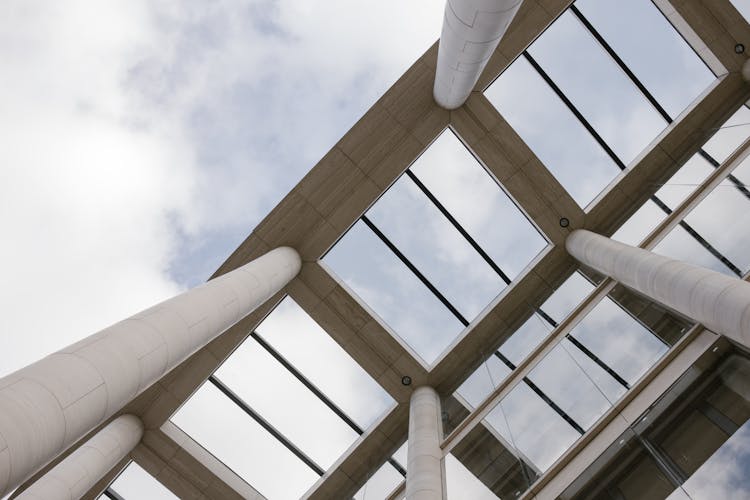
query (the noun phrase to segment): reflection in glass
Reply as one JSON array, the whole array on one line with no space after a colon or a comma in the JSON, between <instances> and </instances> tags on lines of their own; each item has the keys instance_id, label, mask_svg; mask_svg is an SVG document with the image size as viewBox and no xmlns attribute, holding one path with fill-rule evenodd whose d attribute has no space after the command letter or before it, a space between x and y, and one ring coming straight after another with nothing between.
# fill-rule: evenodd
<instances>
[{"instance_id":1,"label":"reflection in glass","mask_svg":"<svg viewBox=\"0 0 750 500\"><path fill-rule=\"evenodd\" d=\"M543 163L580 206L586 206L619 173L619 169L573 114L525 59L519 57L485 90L485 95ZM585 167L585 176L580 174Z\"/></svg>"},{"instance_id":2,"label":"reflection in glass","mask_svg":"<svg viewBox=\"0 0 750 500\"><path fill-rule=\"evenodd\" d=\"M147 498L151 500L172 500L178 498L154 477L134 462L130 462L126 468L122 471L109 487L114 492L126 500ZM98 498L103 499L109 498L103 494Z\"/></svg>"},{"instance_id":3,"label":"reflection in glass","mask_svg":"<svg viewBox=\"0 0 750 500\"><path fill-rule=\"evenodd\" d=\"M204 384L180 409L172 418L173 422L211 453L233 470L269 500L301 497L307 489L317 481L318 475L216 388L210 384Z\"/></svg>"},{"instance_id":4,"label":"reflection in glass","mask_svg":"<svg viewBox=\"0 0 750 500\"><path fill-rule=\"evenodd\" d=\"M591 35L570 12L565 12L527 49L562 91L624 163L629 164L665 127L666 123L632 82Z\"/></svg>"},{"instance_id":5,"label":"reflection in glass","mask_svg":"<svg viewBox=\"0 0 750 500\"><path fill-rule=\"evenodd\" d=\"M736 354L723 355L712 350L696 363L629 429L619 438L561 494L561 499L654 499L747 498L750 493L750 420L750 362L746 357Z\"/></svg>"},{"instance_id":6,"label":"reflection in glass","mask_svg":"<svg viewBox=\"0 0 750 500\"><path fill-rule=\"evenodd\" d=\"M362 222L358 222L350 230L325 257L325 262L402 338L412 347L416 353L428 362L434 361L438 356L464 327L419 280Z\"/></svg>"}]
</instances>

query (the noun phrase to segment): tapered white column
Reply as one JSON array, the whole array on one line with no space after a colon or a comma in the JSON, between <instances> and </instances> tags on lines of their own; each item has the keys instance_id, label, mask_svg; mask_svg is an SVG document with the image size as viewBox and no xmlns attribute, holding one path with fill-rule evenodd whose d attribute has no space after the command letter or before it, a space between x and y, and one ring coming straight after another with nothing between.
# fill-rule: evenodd
<instances>
[{"instance_id":1,"label":"tapered white column","mask_svg":"<svg viewBox=\"0 0 750 500\"><path fill-rule=\"evenodd\" d=\"M702 324L714 332L723 334L741 344L750 348L750 283L710 270L627 245L585 230L576 230L569 235L566 241L567 251L580 262L608 276L641 294Z\"/></svg>"},{"instance_id":2,"label":"tapered white column","mask_svg":"<svg viewBox=\"0 0 750 500\"><path fill-rule=\"evenodd\" d=\"M75 500L80 498L132 451L142 438L143 432L143 423L134 415L122 415L111 422L68 456L17 497L20 500Z\"/></svg>"},{"instance_id":3,"label":"tapered white column","mask_svg":"<svg viewBox=\"0 0 750 500\"><path fill-rule=\"evenodd\" d=\"M460 107L466 100L498 44L521 5L522 0L447 0L442 30L439 44L436 74L433 93L436 101L442 108L453 109Z\"/></svg>"},{"instance_id":4,"label":"tapered white column","mask_svg":"<svg viewBox=\"0 0 750 500\"><path fill-rule=\"evenodd\" d=\"M410 401L406 489L406 500L441 500L445 497L442 458L442 452L440 445L442 434L441 408L439 395L433 388L424 386L416 389L412 394Z\"/></svg>"},{"instance_id":5,"label":"tapered white column","mask_svg":"<svg viewBox=\"0 0 750 500\"><path fill-rule=\"evenodd\" d=\"M296 250L282 246L231 272L148 309L1 379L0 384L0 497L29 477L67 448L100 424L181 362L247 315L284 287L298 272L302 264Z\"/></svg>"}]
</instances>

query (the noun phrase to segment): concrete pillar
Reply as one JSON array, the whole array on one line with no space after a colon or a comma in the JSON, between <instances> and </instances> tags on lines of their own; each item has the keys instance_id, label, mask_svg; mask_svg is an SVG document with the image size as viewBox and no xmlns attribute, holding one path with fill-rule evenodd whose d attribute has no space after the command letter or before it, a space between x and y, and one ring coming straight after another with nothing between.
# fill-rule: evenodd
<instances>
[{"instance_id":1,"label":"concrete pillar","mask_svg":"<svg viewBox=\"0 0 750 500\"><path fill-rule=\"evenodd\" d=\"M702 324L714 332L723 334L742 345L750 348L750 283L710 270L627 245L585 230L576 230L569 235L566 241L567 251L581 263L602 273L643 295Z\"/></svg>"},{"instance_id":2,"label":"concrete pillar","mask_svg":"<svg viewBox=\"0 0 750 500\"><path fill-rule=\"evenodd\" d=\"M442 434L441 408L439 395L433 388L424 386L416 389L412 394L410 402L406 490L406 500L441 500L445 498L444 478L442 460L442 452L440 445Z\"/></svg>"},{"instance_id":3,"label":"concrete pillar","mask_svg":"<svg viewBox=\"0 0 750 500\"><path fill-rule=\"evenodd\" d=\"M181 362L247 315L285 286L298 272L301 266L300 256L293 249L282 246L235 270L126 319L12 374L0 379L0 497L29 477L116 412Z\"/></svg>"},{"instance_id":4,"label":"concrete pillar","mask_svg":"<svg viewBox=\"0 0 750 500\"><path fill-rule=\"evenodd\" d=\"M505 32L521 5L522 0L447 0L442 30L439 44L436 74L433 93L436 101L442 108L451 109L458 108L465 102Z\"/></svg>"},{"instance_id":5,"label":"concrete pillar","mask_svg":"<svg viewBox=\"0 0 750 500\"><path fill-rule=\"evenodd\" d=\"M75 500L80 498L114 467L129 454L140 441L143 434L143 423L134 415L122 415L111 422L49 471L26 490L16 497L19 500Z\"/></svg>"}]
</instances>

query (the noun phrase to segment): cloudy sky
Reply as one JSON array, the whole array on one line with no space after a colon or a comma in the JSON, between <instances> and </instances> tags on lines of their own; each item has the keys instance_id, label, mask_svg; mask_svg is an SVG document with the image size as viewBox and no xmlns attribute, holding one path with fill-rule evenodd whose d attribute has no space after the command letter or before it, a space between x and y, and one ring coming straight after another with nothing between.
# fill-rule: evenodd
<instances>
[{"instance_id":1,"label":"cloudy sky","mask_svg":"<svg viewBox=\"0 0 750 500\"><path fill-rule=\"evenodd\" d=\"M1 268L0 377L156 302L205 280L264 216L366 110L439 35L444 4L425 0L346 2L266 1L60 2L10 0L0 5L0 180ZM529 51L627 165L667 125L570 14L565 14ZM525 60L519 59L487 90L487 96L583 207L620 172ZM412 169L512 279L547 245L450 131L446 130ZM401 179L367 214L445 294L469 321L506 287L406 177ZM359 222L325 260L428 364L461 332L463 326ZM579 0L578 5L672 116L677 116L714 78L647 0L630 2ZM295 305L287 300L259 331L364 428L376 420L393 402ZM308 423L320 432L313 435L283 411L307 395L280 371L278 394L252 382L279 368L257 345L246 345L217 373L325 468L357 438L355 433L310 401ZM535 381L587 427L620 395L566 340L535 370ZM573 332L631 381L636 379L666 348L614 304L605 300ZM536 422L527 418L538 399L521 385L498 408L497 428L542 470L578 436L553 414ZM731 239L711 222L746 209L746 201L734 188L723 186L687 219L746 272L749 227ZM231 450L233 443L215 432L208 410L228 403L206 386L175 420L210 448ZM658 193L673 208L711 169L697 157ZM658 247L659 251L728 272L720 263L677 230ZM544 306L559 322L590 289L590 285L575 274ZM707 148L720 162L748 133L749 112L744 108ZM550 329L536 315L502 350L516 364ZM494 357L461 390L476 405L508 372ZM286 485L268 475L255 478L272 498L305 490L316 478L304 465ZM617 238L636 244L663 214L647 204ZM221 457L246 476L266 465L237 450L237 457ZM399 482L396 471L383 469L366 498ZM336 360L337 372L307 362L310 348ZM540 447L534 426L561 440L558 447ZM245 426L244 441L254 447L269 436ZM230 406L221 413L232 427L248 419ZM467 472L451 459L448 474L465 479ZM583 377L587 380L572 394L566 381ZM642 24L644 36L632 38L631 23ZM288 461L288 452L280 449L272 462ZM619 331L615 345L600 331ZM265 446L270 455L280 446L270 441ZM750 178L750 163L738 171Z\"/></svg>"}]
</instances>

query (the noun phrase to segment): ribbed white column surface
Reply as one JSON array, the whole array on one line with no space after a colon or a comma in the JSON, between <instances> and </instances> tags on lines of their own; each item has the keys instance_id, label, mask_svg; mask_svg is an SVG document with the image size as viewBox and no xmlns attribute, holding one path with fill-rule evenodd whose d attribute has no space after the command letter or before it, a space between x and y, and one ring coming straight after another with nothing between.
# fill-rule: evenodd
<instances>
[{"instance_id":1,"label":"ribbed white column surface","mask_svg":"<svg viewBox=\"0 0 750 500\"><path fill-rule=\"evenodd\" d=\"M569 253L580 262L608 276L643 295L700 323L715 332L723 334L745 346L750 347L750 283L720 273L624 244L585 230L575 230L566 239L566 247Z\"/></svg>"},{"instance_id":2,"label":"ribbed white column surface","mask_svg":"<svg viewBox=\"0 0 750 500\"><path fill-rule=\"evenodd\" d=\"M301 266L300 256L292 248L282 247L271 251L250 263L124 320L12 374L0 379L0 497L29 477L78 440L104 421L173 368L252 311L285 286L298 272Z\"/></svg>"},{"instance_id":3,"label":"ribbed white column surface","mask_svg":"<svg viewBox=\"0 0 750 500\"><path fill-rule=\"evenodd\" d=\"M440 445L442 430L441 409L439 396L433 388L424 386L416 389L412 394L410 401L406 493L406 500L442 500L444 496L443 468L441 463L442 457L442 451Z\"/></svg>"},{"instance_id":4,"label":"ribbed white column surface","mask_svg":"<svg viewBox=\"0 0 750 500\"><path fill-rule=\"evenodd\" d=\"M143 434L143 423L134 415L122 415L110 423L53 468L17 497L20 500L77 500L93 487L97 482L131 452L140 441Z\"/></svg>"},{"instance_id":5,"label":"ribbed white column surface","mask_svg":"<svg viewBox=\"0 0 750 500\"><path fill-rule=\"evenodd\" d=\"M448 109L458 108L465 102L486 65L488 60L496 48L510 23L520 7L522 0L447 0L442 30L439 45L436 75L434 86L434 98L441 107Z\"/></svg>"}]
</instances>

